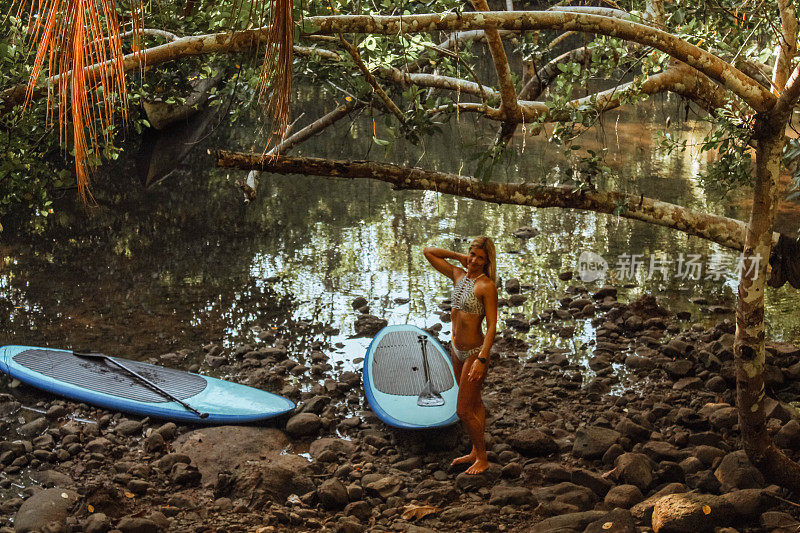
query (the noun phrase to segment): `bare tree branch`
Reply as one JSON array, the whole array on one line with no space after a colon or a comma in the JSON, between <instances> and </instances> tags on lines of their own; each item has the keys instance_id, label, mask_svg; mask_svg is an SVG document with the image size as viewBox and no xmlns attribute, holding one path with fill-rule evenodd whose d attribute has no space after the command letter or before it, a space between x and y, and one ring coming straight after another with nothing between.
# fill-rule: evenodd
<instances>
[{"instance_id":1,"label":"bare tree branch","mask_svg":"<svg viewBox=\"0 0 800 533\"><path fill-rule=\"evenodd\" d=\"M268 152L267 156L278 156L283 155L296 146L300 144L329 127L355 110L365 105L355 99L351 100L331 111L287 138Z\"/></svg>"},{"instance_id":2,"label":"bare tree branch","mask_svg":"<svg viewBox=\"0 0 800 533\"><path fill-rule=\"evenodd\" d=\"M289 137L273 148L267 153L267 157L273 157L283 155L293 148L326 129L355 110L364 107L365 104L352 98L349 101L323 116ZM256 198L260 171L256 170L252 170L248 174L245 180L241 180L236 182L245 195L246 201L252 201Z\"/></svg>"},{"instance_id":3,"label":"bare tree branch","mask_svg":"<svg viewBox=\"0 0 800 533\"><path fill-rule=\"evenodd\" d=\"M721 59L673 35L645 25L603 16L563 12L491 12L408 15L401 17L359 16L307 17L302 22L305 35L348 33L372 33L383 34L418 33L438 30L447 31L481 28L492 23L498 28L525 31L548 29L596 33L615 36L659 49L695 68L735 94L757 111L763 112L772 108L777 98L751 78ZM268 28L259 28L240 32L224 33L187 37L125 56L122 67L127 71L145 64L153 65L184 57L214 53L228 53L248 50L265 42ZM5 90L0 95L4 108L24 100L25 86ZM100 70L109 68L109 64L96 64L83 69L86 76L97 76ZM59 75L48 79L47 84L36 91L35 98L46 94L47 87L58 83Z\"/></svg>"},{"instance_id":4,"label":"bare tree branch","mask_svg":"<svg viewBox=\"0 0 800 533\"><path fill-rule=\"evenodd\" d=\"M639 85L633 82L626 83L567 103L562 110L552 110L543 102L520 100L519 103L525 123L537 121L544 122L562 122L571 120L570 112L572 109L583 108L588 112L602 113L620 106L625 98L633 89L636 94L646 94L650 95L670 91L691 99L709 112L725 104L727 93L700 73L683 64L679 63L662 73L651 75ZM503 116L498 109L475 103L462 102L454 106L463 111L479 113L492 120L503 120ZM430 110L432 114L448 111L453 106L446 105Z\"/></svg>"},{"instance_id":5,"label":"bare tree branch","mask_svg":"<svg viewBox=\"0 0 800 533\"><path fill-rule=\"evenodd\" d=\"M593 6L554 6L547 9L550 11L554 11L574 13L581 13L601 16L618 18L626 20L631 18L631 14L621 9Z\"/></svg>"},{"instance_id":6,"label":"bare tree branch","mask_svg":"<svg viewBox=\"0 0 800 533\"><path fill-rule=\"evenodd\" d=\"M401 123L405 123L405 118L402 112L386 93L378 83L374 76L363 62L357 48L348 41L340 34L339 36L341 45L346 49L353 59L356 65L365 77L370 85L383 103L385 108L397 118Z\"/></svg>"},{"instance_id":7,"label":"bare tree branch","mask_svg":"<svg viewBox=\"0 0 800 533\"><path fill-rule=\"evenodd\" d=\"M436 88L457 91L462 93L480 96L484 102L487 98L496 98L500 96L496 90L468 80L440 75L417 73L405 73L395 68L382 68L381 74L395 83L402 85L412 84L420 86Z\"/></svg>"},{"instance_id":8,"label":"bare tree branch","mask_svg":"<svg viewBox=\"0 0 800 533\"><path fill-rule=\"evenodd\" d=\"M516 91L512 78L510 68L503 44L497 28L492 25L487 25L484 30L491 54L493 59L500 88L501 103L500 110L505 117L509 128L513 131L513 125L521 121L521 113L517 101ZM490 12L486 0L471 0L476 10L484 12Z\"/></svg>"},{"instance_id":9,"label":"bare tree branch","mask_svg":"<svg viewBox=\"0 0 800 533\"><path fill-rule=\"evenodd\" d=\"M449 31L479 27L491 24L500 29L513 29L523 31L550 29L585 32L614 36L660 50L700 71L738 96L759 113L766 111L774 105L776 97L748 76L718 57L667 32L642 24L610 17L579 13L548 11L516 11L512 12L484 12L453 14L432 14L397 17L383 16L309 17L303 20L304 34L353 33L394 34L402 32L427 32L437 30Z\"/></svg>"},{"instance_id":10,"label":"bare tree branch","mask_svg":"<svg viewBox=\"0 0 800 533\"><path fill-rule=\"evenodd\" d=\"M219 151L216 155L216 166L246 170L253 169L281 174L296 174L353 179L372 179L389 183L398 189L429 190L488 202L532 206L539 208L554 207L578 209L610 214L616 212L622 217L668 227L692 235L703 238L732 249L741 250L744 244L746 224L737 220L695 211L676 205L637 195L615 192L586 191L578 192L567 186L556 187L530 184L484 183L479 180L446 173L368 161L353 161L312 158L274 158L253 154Z\"/></svg>"},{"instance_id":11,"label":"bare tree branch","mask_svg":"<svg viewBox=\"0 0 800 533\"><path fill-rule=\"evenodd\" d=\"M797 52L797 32L798 26L796 14L793 4L793 0L778 0L778 4L781 22L781 33L777 50L777 58L774 67L772 78L772 84L776 92L779 93L784 89L790 73L792 61Z\"/></svg>"}]
</instances>

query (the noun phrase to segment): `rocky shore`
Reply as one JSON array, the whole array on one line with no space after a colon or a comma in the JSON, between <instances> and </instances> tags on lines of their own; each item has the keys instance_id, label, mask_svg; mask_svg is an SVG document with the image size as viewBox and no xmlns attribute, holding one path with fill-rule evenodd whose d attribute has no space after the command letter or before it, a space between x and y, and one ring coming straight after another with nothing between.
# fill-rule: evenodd
<instances>
[{"instance_id":1,"label":"rocky shore","mask_svg":"<svg viewBox=\"0 0 800 533\"><path fill-rule=\"evenodd\" d=\"M430 432L408 432L391 429L375 418L364 403L360 374L331 363L330 347L320 340L299 354L288 349L290 332L262 331L257 343L226 349L213 343L193 351L165 354L154 362L179 368L223 371L237 381L288 396L299 404L294 413L267 426L195 428L95 409L4 382L9 393L0 394L0 533L33 531L102 533L270 531L392 531L417 533L447 531L671 532L798 531L800 508L782 488L768 485L742 452L734 405L733 324L725 318L709 329L661 307L653 296L620 303L612 286L592 291L575 284L550 308L533 317L510 313L501 325L484 391L490 468L476 477L448 467L451 460L469 450L469 441L459 426ZM778 444L797 460L800 449L800 414L788 404L800 394L800 348L771 342L767 379L769 430ZM552 348L531 354L517 333L535 327L566 338L588 320L596 329L596 338L576 352ZM508 279L501 304L512 308L524 301L526 286ZM367 336L384 323L369 314L364 298L356 329ZM304 328L325 332L326 325L307 323Z\"/></svg>"}]
</instances>

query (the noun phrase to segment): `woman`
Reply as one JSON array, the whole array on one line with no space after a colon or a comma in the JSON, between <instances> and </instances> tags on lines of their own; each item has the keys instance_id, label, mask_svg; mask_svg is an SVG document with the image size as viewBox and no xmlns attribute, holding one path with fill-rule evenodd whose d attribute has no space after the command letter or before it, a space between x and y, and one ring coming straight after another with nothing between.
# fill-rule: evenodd
<instances>
[{"instance_id":1,"label":"woman","mask_svg":"<svg viewBox=\"0 0 800 533\"><path fill-rule=\"evenodd\" d=\"M452 323L452 347L451 356L459 389L457 405L457 413L470 437L473 445L470 454L454 459L451 464L471 463L466 473L477 474L487 469L488 465L484 436L485 422L485 410L481 397L481 391L488 369L490 353L496 330L497 313L496 260L494 242L486 236L473 239L466 255L434 247L426 247L423 254L436 270L453 280L454 284L451 315ZM449 263L448 259L457 260L467 271ZM482 323L485 316L487 323L486 333L482 333Z\"/></svg>"}]
</instances>

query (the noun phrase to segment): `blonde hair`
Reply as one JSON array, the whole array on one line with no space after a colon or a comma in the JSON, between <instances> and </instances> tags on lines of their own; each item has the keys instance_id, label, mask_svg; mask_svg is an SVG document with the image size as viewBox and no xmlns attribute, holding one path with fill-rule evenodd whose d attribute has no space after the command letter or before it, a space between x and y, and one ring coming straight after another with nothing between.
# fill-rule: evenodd
<instances>
[{"instance_id":1,"label":"blonde hair","mask_svg":"<svg viewBox=\"0 0 800 533\"><path fill-rule=\"evenodd\" d=\"M474 239L469 246L469 250L475 248L482 249L486 252L487 258L487 262L484 266L484 272L495 284L497 283L496 272L496 255L495 246L491 238L485 236L481 236Z\"/></svg>"}]
</instances>

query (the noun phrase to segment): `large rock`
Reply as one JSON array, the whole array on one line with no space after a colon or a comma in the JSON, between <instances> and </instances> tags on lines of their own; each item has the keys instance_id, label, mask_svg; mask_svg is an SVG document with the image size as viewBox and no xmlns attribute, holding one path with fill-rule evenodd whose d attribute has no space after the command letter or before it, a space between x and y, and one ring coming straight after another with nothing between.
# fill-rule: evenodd
<instances>
[{"instance_id":1,"label":"large rock","mask_svg":"<svg viewBox=\"0 0 800 533\"><path fill-rule=\"evenodd\" d=\"M286 432L293 437L303 437L316 435L320 430L322 426L322 422L319 416L313 413L301 413L290 418L286 425Z\"/></svg>"},{"instance_id":2,"label":"large rock","mask_svg":"<svg viewBox=\"0 0 800 533\"><path fill-rule=\"evenodd\" d=\"M550 533L564 531L582 531L591 523L604 517L607 513L603 511L587 511L583 512L579 512L564 514L546 519L533 525L530 529L531 533Z\"/></svg>"},{"instance_id":3,"label":"large rock","mask_svg":"<svg viewBox=\"0 0 800 533\"><path fill-rule=\"evenodd\" d=\"M39 491L24 502L17 512L14 518L14 532L19 533L26 533L40 530L52 522L61 523L62 529L66 527L66 519L70 511L78 501L78 494L71 490L59 488L52 488Z\"/></svg>"},{"instance_id":4,"label":"large rock","mask_svg":"<svg viewBox=\"0 0 800 533\"><path fill-rule=\"evenodd\" d=\"M283 503L292 494L302 495L312 491L316 488L312 480L308 461L300 456L288 454L273 454L267 459L255 461L251 460L240 466L235 473L222 473L217 481L216 490L218 497L225 496L232 499L241 498L247 500L253 509L260 509L273 502Z\"/></svg>"},{"instance_id":5,"label":"large rock","mask_svg":"<svg viewBox=\"0 0 800 533\"><path fill-rule=\"evenodd\" d=\"M49 427L49 422L47 418L42 416L19 427L17 431L19 435L25 438L31 438L40 434Z\"/></svg>"},{"instance_id":6,"label":"large rock","mask_svg":"<svg viewBox=\"0 0 800 533\"><path fill-rule=\"evenodd\" d=\"M535 428L527 428L512 434L508 439L508 443L516 450L526 456L542 456L549 455L558 451L558 446L554 439Z\"/></svg>"},{"instance_id":7,"label":"large rock","mask_svg":"<svg viewBox=\"0 0 800 533\"><path fill-rule=\"evenodd\" d=\"M503 506L508 505L523 505L533 503L533 498L530 489L524 487L499 485L492 488L489 503L493 505Z\"/></svg>"},{"instance_id":8,"label":"large rock","mask_svg":"<svg viewBox=\"0 0 800 533\"><path fill-rule=\"evenodd\" d=\"M388 325L388 321L375 316L374 315L364 314L357 317L354 326L356 337L368 337L373 336L379 332L382 329Z\"/></svg>"},{"instance_id":9,"label":"large rock","mask_svg":"<svg viewBox=\"0 0 800 533\"><path fill-rule=\"evenodd\" d=\"M653 509L652 518L652 526L655 533L695 533L713 530L714 526L722 526L734 523L736 515L729 503L714 495L691 493L667 495L657 501Z\"/></svg>"},{"instance_id":10,"label":"large rock","mask_svg":"<svg viewBox=\"0 0 800 533\"><path fill-rule=\"evenodd\" d=\"M369 483L364 486L368 494L373 494L385 499L396 495L403 488L403 480L397 476L385 476Z\"/></svg>"},{"instance_id":11,"label":"large rock","mask_svg":"<svg viewBox=\"0 0 800 533\"><path fill-rule=\"evenodd\" d=\"M122 518L116 528L124 533L155 533L163 530L155 521L149 518L131 516Z\"/></svg>"},{"instance_id":12,"label":"large rock","mask_svg":"<svg viewBox=\"0 0 800 533\"><path fill-rule=\"evenodd\" d=\"M317 491L320 502L327 510L338 510L348 505L349 499L346 487L337 478L332 478L323 482Z\"/></svg>"},{"instance_id":13,"label":"large rock","mask_svg":"<svg viewBox=\"0 0 800 533\"><path fill-rule=\"evenodd\" d=\"M646 520L650 520L653 509L657 501L667 495L686 493L689 489L681 483L670 483L643 501L635 505L631 510L632 515L638 519Z\"/></svg>"},{"instance_id":14,"label":"large rock","mask_svg":"<svg viewBox=\"0 0 800 533\"><path fill-rule=\"evenodd\" d=\"M347 441L343 439L333 438L326 438L328 437L318 439L311 443L309 451L310 456L314 459L318 459L324 453L329 452L338 456L340 455L349 456L355 451L356 447L351 441Z\"/></svg>"},{"instance_id":15,"label":"large rock","mask_svg":"<svg viewBox=\"0 0 800 533\"><path fill-rule=\"evenodd\" d=\"M263 455L278 455L289 446L290 442L284 433L276 429L244 426L221 426L217 427L198 429L182 435L173 444L176 453L188 456L203 476L203 482L216 482L219 472L235 470L249 461L260 461Z\"/></svg>"},{"instance_id":16,"label":"large rock","mask_svg":"<svg viewBox=\"0 0 800 533\"><path fill-rule=\"evenodd\" d=\"M605 452L620 438L620 433L614 430L600 427L588 426L589 427L579 428L576 432L576 436L572 451L575 456L590 459L602 457Z\"/></svg>"},{"instance_id":17,"label":"large rock","mask_svg":"<svg viewBox=\"0 0 800 533\"><path fill-rule=\"evenodd\" d=\"M463 472L456 477L455 484L457 489L465 492L476 491L483 487L487 487L493 485L500 476L502 470L500 466L491 462L490 465L484 472L477 474L467 474Z\"/></svg>"},{"instance_id":18,"label":"large rock","mask_svg":"<svg viewBox=\"0 0 800 533\"><path fill-rule=\"evenodd\" d=\"M548 505L552 509L571 509L575 511L582 511L591 509L598 500L597 496L591 489L568 482L564 482L556 485L537 488L532 491L534 499L540 503Z\"/></svg>"},{"instance_id":19,"label":"large rock","mask_svg":"<svg viewBox=\"0 0 800 533\"><path fill-rule=\"evenodd\" d=\"M759 488L764 486L764 476L750 462L744 450L738 450L725 456L716 470L714 474L721 484L721 488L725 492L735 489Z\"/></svg>"},{"instance_id":20,"label":"large rock","mask_svg":"<svg viewBox=\"0 0 800 533\"><path fill-rule=\"evenodd\" d=\"M653 483L653 466L651 461L646 455L638 453L624 453L617 458L615 462L615 474L617 479L626 484L634 485L644 492Z\"/></svg>"},{"instance_id":21,"label":"large rock","mask_svg":"<svg viewBox=\"0 0 800 533\"><path fill-rule=\"evenodd\" d=\"M629 510L617 508L611 511L605 516L589 524L583 533L636 533L637 529L634 519Z\"/></svg>"},{"instance_id":22,"label":"large rock","mask_svg":"<svg viewBox=\"0 0 800 533\"><path fill-rule=\"evenodd\" d=\"M643 500L643 495L640 489L633 485L622 484L611 488L605 496L604 502L613 508L620 508L629 509Z\"/></svg>"}]
</instances>

